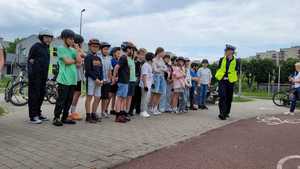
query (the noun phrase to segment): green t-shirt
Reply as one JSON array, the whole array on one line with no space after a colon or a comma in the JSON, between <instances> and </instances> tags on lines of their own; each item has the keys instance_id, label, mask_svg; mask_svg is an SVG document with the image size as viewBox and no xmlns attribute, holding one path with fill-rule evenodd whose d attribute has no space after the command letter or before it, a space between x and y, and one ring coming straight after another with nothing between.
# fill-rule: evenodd
<instances>
[{"instance_id":1,"label":"green t-shirt","mask_svg":"<svg viewBox=\"0 0 300 169\"><path fill-rule=\"evenodd\" d=\"M128 63L130 70L130 76L129 81L131 82L135 82L137 80L136 77L135 67L135 63L133 59L129 57L127 57L128 61Z\"/></svg>"},{"instance_id":2,"label":"green t-shirt","mask_svg":"<svg viewBox=\"0 0 300 169\"><path fill-rule=\"evenodd\" d=\"M77 53L75 49L71 48L64 47L60 47L57 49L58 61L59 67L59 71L57 79L57 82L64 85L77 85L77 75L76 64L74 64L66 65L63 60L65 58L76 59Z\"/></svg>"}]
</instances>

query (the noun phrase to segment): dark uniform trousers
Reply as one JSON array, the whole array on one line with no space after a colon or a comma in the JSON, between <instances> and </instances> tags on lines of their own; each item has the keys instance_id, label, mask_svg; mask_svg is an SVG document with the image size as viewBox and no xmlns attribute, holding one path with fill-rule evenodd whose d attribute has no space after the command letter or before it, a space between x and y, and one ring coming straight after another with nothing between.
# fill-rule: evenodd
<instances>
[{"instance_id":1,"label":"dark uniform trousers","mask_svg":"<svg viewBox=\"0 0 300 169\"><path fill-rule=\"evenodd\" d=\"M231 106L233 98L234 87L234 83L231 83L227 80L221 80L219 83L219 98L220 96L219 105L219 111L221 116L225 117L229 116L231 108Z\"/></svg>"},{"instance_id":2,"label":"dark uniform trousers","mask_svg":"<svg viewBox=\"0 0 300 169\"><path fill-rule=\"evenodd\" d=\"M45 96L46 90L46 84L48 77L47 73L40 73L37 75L29 75L28 78L28 84L29 82L28 91L28 99L29 115L30 119L32 119L37 116L41 116L41 111L42 113L41 107Z\"/></svg>"}]
</instances>

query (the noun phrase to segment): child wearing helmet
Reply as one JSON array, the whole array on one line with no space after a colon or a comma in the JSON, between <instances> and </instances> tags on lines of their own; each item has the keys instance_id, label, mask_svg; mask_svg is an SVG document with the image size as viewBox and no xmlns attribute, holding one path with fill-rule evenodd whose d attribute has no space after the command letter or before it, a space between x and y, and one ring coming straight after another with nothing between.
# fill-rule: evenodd
<instances>
[{"instance_id":1,"label":"child wearing helmet","mask_svg":"<svg viewBox=\"0 0 300 169\"><path fill-rule=\"evenodd\" d=\"M77 83L77 72L76 67L77 59L76 61L77 54L76 49L72 48L74 44L75 33L71 30L66 29L62 31L61 36L64 42L64 46L58 48L57 51L58 56L59 72L57 77L58 89L58 96L55 107L54 112L54 116L53 125L58 126L63 126L63 124L76 124L76 122L70 119L68 119L69 111L71 104L72 104L73 96Z\"/></svg>"},{"instance_id":2,"label":"child wearing helmet","mask_svg":"<svg viewBox=\"0 0 300 169\"><path fill-rule=\"evenodd\" d=\"M101 113L100 113L102 117L108 118L108 110L109 102L111 97L110 90L111 86L112 70L113 68L111 62L112 58L109 54L109 50L111 46L110 44L106 42L102 42L100 47L100 51L97 54L101 59L103 67L103 84L101 88Z\"/></svg>"},{"instance_id":3,"label":"child wearing helmet","mask_svg":"<svg viewBox=\"0 0 300 169\"><path fill-rule=\"evenodd\" d=\"M134 45L132 43L128 42L123 42L121 45L121 50L125 53L119 59L117 64L114 69L112 85L116 84L118 85L118 89L116 94L116 98L115 107L116 115L115 122L121 123L125 123L130 120L126 115L127 115L127 107L126 103L128 94L128 88L130 77L130 68L129 68L127 56L132 55L133 55L133 49Z\"/></svg>"},{"instance_id":4,"label":"child wearing helmet","mask_svg":"<svg viewBox=\"0 0 300 169\"><path fill-rule=\"evenodd\" d=\"M84 61L86 81L87 81L86 86L87 95L85 103L86 113L86 122L92 123L101 122L101 118L97 114L96 115L99 104L101 95L101 87L103 83L103 65L101 60L97 55L97 53L100 49L100 43L98 39L91 39L88 44L89 46L89 52Z\"/></svg>"}]
</instances>

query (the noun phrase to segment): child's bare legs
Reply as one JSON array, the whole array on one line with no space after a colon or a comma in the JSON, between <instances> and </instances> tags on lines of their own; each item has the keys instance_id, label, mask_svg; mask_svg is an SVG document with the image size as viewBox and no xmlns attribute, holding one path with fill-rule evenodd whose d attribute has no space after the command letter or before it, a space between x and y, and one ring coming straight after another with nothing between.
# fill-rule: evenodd
<instances>
[{"instance_id":1,"label":"child's bare legs","mask_svg":"<svg viewBox=\"0 0 300 169\"><path fill-rule=\"evenodd\" d=\"M156 93L152 93L151 97L150 106L150 111L156 111L157 107L160 102L160 94Z\"/></svg>"},{"instance_id":2,"label":"child's bare legs","mask_svg":"<svg viewBox=\"0 0 300 169\"><path fill-rule=\"evenodd\" d=\"M115 105L116 99L116 95L112 93L111 98L111 110L114 111L115 111Z\"/></svg>"},{"instance_id":3,"label":"child's bare legs","mask_svg":"<svg viewBox=\"0 0 300 169\"><path fill-rule=\"evenodd\" d=\"M91 103L93 96L87 96L85 101L85 105L86 113L91 113Z\"/></svg>"},{"instance_id":4,"label":"child's bare legs","mask_svg":"<svg viewBox=\"0 0 300 169\"><path fill-rule=\"evenodd\" d=\"M120 113L121 109L121 97L117 96L116 97L114 108L116 112L116 113Z\"/></svg>"},{"instance_id":5,"label":"child's bare legs","mask_svg":"<svg viewBox=\"0 0 300 169\"><path fill-rule=\"evenodd\" d=\"M100 97L94 97L94 99L92 107L92 113L97 113L98 105L99 107Z\"/></svg>"},{"instance_id":6,"label":"child's bare legs","mask_svg":"<svg viewBox=\"0 0 300 169\"><path fill-rule=\"evenodd\" d=\"M178 101L179 97L179 93L174 92L171 100L171 106L173 111L177 109Z\"/></svg>"}]
</instances>

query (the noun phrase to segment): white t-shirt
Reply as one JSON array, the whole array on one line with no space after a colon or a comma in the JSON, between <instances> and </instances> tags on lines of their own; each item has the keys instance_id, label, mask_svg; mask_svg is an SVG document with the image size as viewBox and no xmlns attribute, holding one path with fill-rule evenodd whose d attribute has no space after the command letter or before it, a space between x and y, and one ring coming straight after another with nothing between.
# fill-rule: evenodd
<instances>
[{"instance_id":1,"label":"white t-shirt","mask_svg":"<svg viewBox=\"0 0 300 169\"><path fill-rule=\"evenodd\" d=\"M209 68L200 68L198 71L198 76L200 79L200 83L203 84L209 84L210 81L212 77L212 74Z\"/></svg>"},{"instance_id":2,"label":"white t-shirt","mask_svg":"<svg viewBox=\"0 0 300 169\"><path fill-rule=\"evenodd\" d=\"M141 69L141 78L139 86L143 88L144 86L144 84L142 79L145 74L147 78L147 86L149 89L149 91L153 82L153 78L152 65L147 62L145 63L144 63Z\"/></svg>"},{"instance_id":3,"label":"white t-shirt","mask_svg":"<svg viewBox=\"0 0 300 169\"><path fill-rule=\"evenodd\" d=\"M300 73L298 73L294 78L294 80L299 81L300 79ZM298 82L296 83L295 84L295 88L299 88L300 87L300 83Z\"/></svg>"},{"instance_id":4,"label":"white t-shirt","mask_svg":"<svg viewBox=\"0 0 300 169\"><path fill-rule=\"evenodd\" d=\"M164 74L164 72L168 70L168 68L165 63L163 59L159 57L155 57L153 60L153 73L160 74Z\"/></svg>"}]
</instances>

